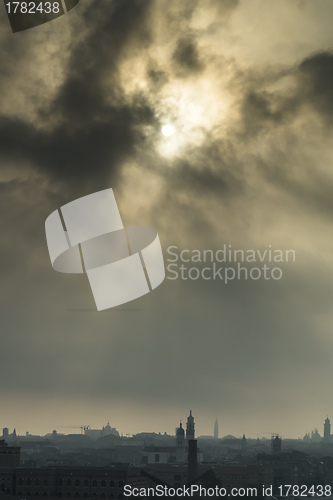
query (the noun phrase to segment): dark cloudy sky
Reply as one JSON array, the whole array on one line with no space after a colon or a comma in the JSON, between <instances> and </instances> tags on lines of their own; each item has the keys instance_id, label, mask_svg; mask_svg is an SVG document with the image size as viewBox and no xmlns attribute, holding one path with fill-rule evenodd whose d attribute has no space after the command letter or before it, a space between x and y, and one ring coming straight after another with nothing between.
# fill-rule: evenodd
<instances>
[{"instance_id":1,"label":"dark cloudy sky","mask_svg":"<svg viewBox=\"0 0 333 500\"><path fill-rule=\"evenodd\" d=\"M302 437L308 429L321 428L327 414L333 418L332 386L333 196L333 73L332 0L286 0L83 0L72 12L48 24L14 35L1 5L0 112L0 310L0 392L1 402L0 427L16 427L18 432L46 433L62 425L90 425L96 428L109 423L125 434L151 430L171 433L192 408L198 435L212 434L215 417L219 419L220 434L258 436L275 431L286 437ZM97 314L86 277L55 273L50 264L44 233L44 221L53 210L76 198L112 186L125 224L152 226L158 230L164 251L170 244L184 249L233 247L295 249L297 262L284 265L281 281L235 281L226 285L218 281L165 281L155 292L123 306ZM161 134L161 126L172 123L176 133L168 139Z\"/></svg>"}]
</instances>

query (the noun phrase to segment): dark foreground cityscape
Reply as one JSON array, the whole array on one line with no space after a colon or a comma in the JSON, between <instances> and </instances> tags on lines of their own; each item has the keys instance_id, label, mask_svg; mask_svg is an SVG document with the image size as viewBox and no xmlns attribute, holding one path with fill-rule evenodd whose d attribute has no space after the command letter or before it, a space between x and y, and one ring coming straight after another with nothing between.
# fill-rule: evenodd
<instances>
[{"instance_id":1,"label":"dark foreground cityscape","mask_svg":"<svg viewBox=\"0 0 333 500\"><path fill-rule=\"evenodd\" d=\"M11 434L8 428L4 428L0 444L0 498L13 497L22 499L49 498L98 499L196 497L219 498L223 496L241 498L272 498L276 497L299 498L330 498L333 481L333 442L330 420L325 418L322 437L317 429L305 435L303 439L282 439L277 433L263 439L237 438L230 435L220 438L217 418L213 430L213 435L195 438L195 418L191 410L184 429L181 422L174 436L158 433L140 433L133 436L120 436L116 429L108 424L101 429L92 429L88 426L78 426L77 434L64 434L55 430L44 436L33 436L27 432L25 436L17 436L15 428Z\"/></svg>"}]
</instances>

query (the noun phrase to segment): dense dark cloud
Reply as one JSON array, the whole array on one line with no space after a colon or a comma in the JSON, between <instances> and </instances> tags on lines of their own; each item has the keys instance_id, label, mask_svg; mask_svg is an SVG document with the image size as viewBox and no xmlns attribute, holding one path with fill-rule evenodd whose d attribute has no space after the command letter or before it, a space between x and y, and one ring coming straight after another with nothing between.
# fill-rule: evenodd
<instances>
[{"instance_id":1,"label":"dense dark cloud","mask_svg":"<svg viewBox=\"0 0 333 500\"><path fill-rule=\"evenodd\" d=\"M0 119L0 144L3 161L10 155L18 161L31 161L40 172L45 174L54 182L64 184L64 182L75 182L75 187L72 194L78 194L82 188L85 192L87 182L96 189L102 188L112 177L120 166L122 160L133 153L135 144L144 140L139 131L135 132L135 127L152 119L152 114L148 107L139 103L130 107L108 107L108 118L80 125L80 121L62 124L51 131L39 130L24 122L8 118ZM15 151L12 155L13 147Z\"/></svg>"},{"instance_id":2,"label":"dense dark cloud","mask_svg":"<svg viewBox=\"0 0 333 500\"><path fill-rule=\"evenodd\" d=\"M321 52L307 57L296 66L281 69L280 73L268 67L265 76L260 78L251 71L249 75L243 75L245 80L250 75L244 86L244 94L241 101L240 108L244 132L250 136L268 132L273 128L295 120L306 108L315 110L326 123L331 122L333 95L332 89L333 77L333 56L331 52ZM287 77L294 80L294 85L290 88L286 87L273 91L269 89L274 78L276 82L282 82Z\"/></svg>"},{"instance_id":3,"label":"dense dark cloud","mask_svg":"<svg viewBox=\"0 0 333 500\"><path fill-rule=\"evenodd\" d=\"M140 126L154 122L153 112L144 98L135 95L128 103L118 82L118 67L126 51L132 45L136 43L143 47L149 42L148 15L150 2L139 0L135 2L120 1L106 2L97 8L95 2L91 3L84 15L90 29L88 35L78 43L74 39L65 79L54 99L38 109L41 121L46 125L42 128L40 123L33 124L18 118L2 117L0 127L1 154L4 162L10 155L18 161L29 161L54 182L62 183L75 180L76 187L72 192L85 194L87 180L96 189L100 189L113 178L120 166L123 159L134 154L136 144L140 144L145 139L140 132ZM50 119L57 123L48 125Z\"/></svg>"},{"instance_id":4,"label":"dense dark cloud","mask_svg":"<svg viewBox=\"0 0 333 500\"><path fill-rule=\"evenodd\" d=\"M241 109L243 121L242 125L246 134L252 136L256 136L260 134L264 134L269 130L283 124L290 116L294 112L295 106L291 106L290 100L285 100L275 95L264 90L262 92L253 90L245 95L243 100Z\"/></svg>"},{"instance_id":5,"label":"dense dark cloud","mask_svg":"<svg viewBox=\"0 0 333 500\"><path fill-rule=\"evenodd\" d=\"M305 102L314 107L315 110L329 122L332 123L333 101L333 56L332 52L321 52L308 57L299 65L300 77L300 90L303 94L303 98Z\"/></svg>"},{"instance_id":6,"label":"dense dark cloud","mask_svg":"<svg viewBox=\"0 0 333 500\"><path fill-rule=\"evenodd\" d=\"M326 142L326 133L330 134L331 117L332 103L332 53L322 52L308 57L295 66L276 72L268 68L265 76L260 83L251 71L251 78L246 83L246 87L250 86L250 90L246 89L240 103L241 119L239 123L240 137L250 143L255 139L266 144L266 155L259 151L253 159L261 176L271 184L287 193L305 209L317 212L318 216L331 217L333 208L331 199L332 181L326 171L325 163L319 170L313 167L317 159L309 145L318 140ZM278 90L271 90L273 75L278 83L289 77L289 83ZM304 120L303 131L297 129L296 122ZM298 160L302 156L302 163ZM317 120L313 114L317 114ZM321 133L321 139L317 136ZM279 137L278 141L273 139Z\"/></svg>"},{"instance_id":7,"label":"dense dark cloud","mask_svg":"<svg viewBox=\"0 0 333 500\"><path fill-rule=\"evenodd\" d=\"M9 156L19 162L27 161L57 184L71 183L71 196L84 195L92 189L102 189L106 183L115 181L122 162L134 155L138 148L142 150L146 147L145 136L141 132L143 125L158 126L156 115L156 102L151 102L148 96L138 94L126 97L119 76L120 64L137 45L144 52L152 42L151 8L153 2L138 0L134 2L124 1L106 2L102 5L92 2L83 13L83 20L88 28L83 40L76 41L74 33L64 79L51 102L42 101L43 107L37 107L40 120L35 124L17 117L0 117L0 150L4 162ZM204 65L200 58L195 38L185 37L178 40L175 51L169 57L177 66L176 72L190 75L203 70ZM193 178L194 186L198 184L196 177L202 178L199 183L209 183L214 174L207 169L207 180L202 172L185 168L183 183ZM168 81L168 73L161 70L147 69L153 88ZM176 21L180 27L195 11L195 4L185 3L182 9L184 17ZM217 8L227 12L233 6L227 2ZM177 178L182 179L180 171Z\"/></svg>"},{"instance_id":8,"label":"dense dark cloud","mask_svg":"<svg viewBox=\"0 0 333 500\"><path fill-rule=\"evenodd\" d=\"M200 61L200 57L196 41L190 38L182 38L177 42L177 46L174 52L172 57L174 61L178 67L176 70L180 75L192 75L199 72L203 70L204 66L202 62Z\"/></svg>"}]
</instances>

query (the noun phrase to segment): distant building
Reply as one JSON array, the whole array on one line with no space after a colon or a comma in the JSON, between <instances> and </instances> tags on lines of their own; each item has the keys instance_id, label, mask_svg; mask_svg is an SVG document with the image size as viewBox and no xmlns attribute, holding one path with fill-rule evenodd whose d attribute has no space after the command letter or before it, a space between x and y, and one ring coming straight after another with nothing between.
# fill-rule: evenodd
<instances>
[{"instance_id":1,"label":"distant building","mask_svg":"<svg viewBox=\"0 0 333 500\"><path fill-rule=\"evenodd\" d=\"M218 423L218 422L217 418L216 418L214 426L214 438L217 439L218 439L219 432Z\"/></svg>"},{"instance_id":2,"label":"distant building","mask_svg":"<svg viewBox=\"0 0 333 500\"><path fill-rule=\"evenodd\" d=\"M195 481L197 477L198 465L198 461L197 440L189 440L188 445L188 481L191 482Z\"/></svg>"},{"instance_id":3,"label":"distant building","mask_svg":"<svg viewBox=\"0 0 333 500\"><path fill-rule=\"evenodd\" d=\"M185 463L186 461L186 447L185 432L182 426L182 424L180 421L180 426L176 431L176 462L179 463Z\"/></svg>"},{"instance_id":4,"label":"distant building","mask_svg":"<svg viewBox=\"0 0 333 500\"><path fill-rule=\"evenodd\" d=\"M199 464L197 467L197 477L196 484L201 484L207 488L217 484L222 484L227 489L228 493L235 487L241 488L248 487L256 487L262 489L262 484L273 484L274 479L272 465L251 464L241 465L237 464L233 465L223 465ZM166 483L176 488L188 483L188 469L187 465L155 464L142 469L150 473L154 477L159 478L162 484ZM213 471L213 479L214 483L204 484L204 475L210 473L210 478Z\"/></svg>"},{"instance_id":5,"label":"distant building","mask_svg":"<svg viewBox=\"0 0 333 500\"><path fill-rule=\"evenodd\" d=\"M160 464L176 464L176 447L166 446L144 446L143 453L141 462L143 465Z\"/></svg>"},{"instance_id":6,"label":"distant building","mask_svg":"<svg viewBox=\"0 0 333 500\"><path fill-rule=\"evenodd\" d=\"M308 432L304 435L303 440L303 441L307 442L311 442L311 439L310 432Z\"/></svg>"},{"instance_id":7,"label":"distant building","mask_svg":"<svg viewBox=\"0 0 333 500\"><path fill-rule=\"evenodd\" d=\"M106 426L104 428L104 425L101 432L101 436L113 435L117 437L119 437L119 434L116 428L112 428L108 422Z\"/></svg>"},{"instance_id":8,"label":"distant building","mask_svg":"<svg viewBox=\"0 0 333 500\"><path fill-rule=\"evenodd\" d=\"M40 439L35 440L25 440L20 442L21 447L21 451L24 457L30 456L28 457L37 456L42 454L47 451L53 450L58 450L58 447L48 440Z\"/></svg>"},{"instance_id":9,"label":"distant building","mask_svg":"<svg viewBox=\"0 0 333 500\"><path fill-rule=\"evenodd\" d=\"M320 442L322 439L319 433L317 428L315 428L315 430L311 432L311 441L314 442Z\"/></svg>"},{"instance_id":10,"label":"distant building","mask_svg":"<svg viewBox=\"0 0 333 500\"><path fill-rule=\"evenodd\" d=\"M190 410L190 414L187 419L186 432L186 441L193 440L195 439L195 429L194 418L192 415L192 410Z\"/></svg>"},{"instance_id":11,"label":"distant building","mask_svg":"<svg viewBox=\"0 0 333 500\"><path fill-rule=\"evenodd\" d=\"M329 418L327 417L324 423L324 441L326 441L326 442L330 441L331 435L331 426Z\"/></svg>"},{"instance_id":12,"label":"distant building","mask_svg":"<svg viewBox=\"0 0 333 500\"><path fill-rule=\"evenodd\" d=\"M271 451L273 455L282 453L281 452L282 442L282 440L277 433L276 435L272 435L271 442Z\"/></svg>"},{"instance_id":13,"label":"distant building","mask_svg":"<svg viewBox=\"0 0 333 500\"><path fill-rule=\"evenodd\" d=\"M185 432L182 426L182 422L176 430L176 441L175 446L159 446L151 445L143 447L143 451L141 463L144 465L161 464L183 464L188 462L189 445L189 441L194 439L194 418L191 411L187 420L186 439L185 438ZM197 461L202 463L203 457L202 451L198 449L197 452Z\"/></svg>"},{"instance_id":14,"label":"distant building","mask_svg":"<svg viewBox=\"0 0 333 500\"><path fill-rule=\"evenodd\" d=\"M112 468L76 467L14 468L6 469L0 468L0 491L8 495L17 497L23 499L39 497L60 498L97 499L111 499L124 498L124 485L130 484L133 487L148 487L148 480L141 474L139 470L132 467L121 466Z\"/></svg>"},{"instance_id":15,"label":"distant building","mask_svg":"<svg viewBox=\"0 0 333 500\"><path fill-rule=\"evenodd\" d=\"M291 452L283 452L279 454L267 454L265 453L257 455L257 462L262 465L271 465L274 475L274 480L273 485L276 487L285 484L315 484L315 479L318 475L319 461L316 459L304 453L295 450Z\"/></svg>"},{"instance_id":16,"label":"distant building","mask_svg":"<svg viewBox=\"0 0 333 500\"><path fill-rule=\"evenodd\" d=\"M119 437L119 434L116 428L112 428L108 422L106 426L101 429L95 429L85 428L84 430L84 434L90 438L94 440L97 440L98 438L106 436L111 435L118 437Z\"/></svg>"},{"instance_id":17,"label":"distant building","mask_svg":"<svg viewBox=\"0 0 333 500\"><path fill-rule=\"evenodd\" d=\"M0 467L18 467L20 464L20 447L8 446L8 445L4 440L0 440Z\"/></svg>"}]
</instances>

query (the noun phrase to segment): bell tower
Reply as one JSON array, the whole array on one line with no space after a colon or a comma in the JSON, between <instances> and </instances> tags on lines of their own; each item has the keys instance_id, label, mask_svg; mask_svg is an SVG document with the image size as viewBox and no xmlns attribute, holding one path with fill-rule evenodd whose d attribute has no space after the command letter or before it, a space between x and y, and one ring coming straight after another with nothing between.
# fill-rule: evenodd
<instances>
[{"instance_id":1,"label":"bell tower","mask_svg":"<svg viewBox=\"0 0 333 500\"><path fill-rule=\"evenodd\" d=\"M194 418L192 415L192 410L190 410L190 414L187 419L186 430L186 441L193 440L195 439L195 429Z\"/></svg>"},{"instance_id":2,"label":"bell tower","mask_svg":"<svg viewBox=\"0 0 333 500\"><path fill-rule=\"evenodd\" d=\"M218 421L216 417L214 428L214 439L218 439L219 432Z\"/></svg>"},{"instance_id":3,"label":"bell tower","mask_svg":"<svg viewBox=\"0 0 333 500\"><path fill-rule=\"evenodd\" d=\"M180 422L180 426L181 427L177 428L176 435L177 446L181 446L179 447L185 446L185 432L182 426L182 422Z\"/></svg>"},{"instance_id":4,"label":"bell tower","mask_svg":"<svg viewBox=\"0 0 333 500\"><path fill-rule=\"evenodd\" d=\"M329 441L330 440L331 432L331 424L329 418L327 417L324 424L324 439L325 441Z\"/></svg>"}]
</instances>

